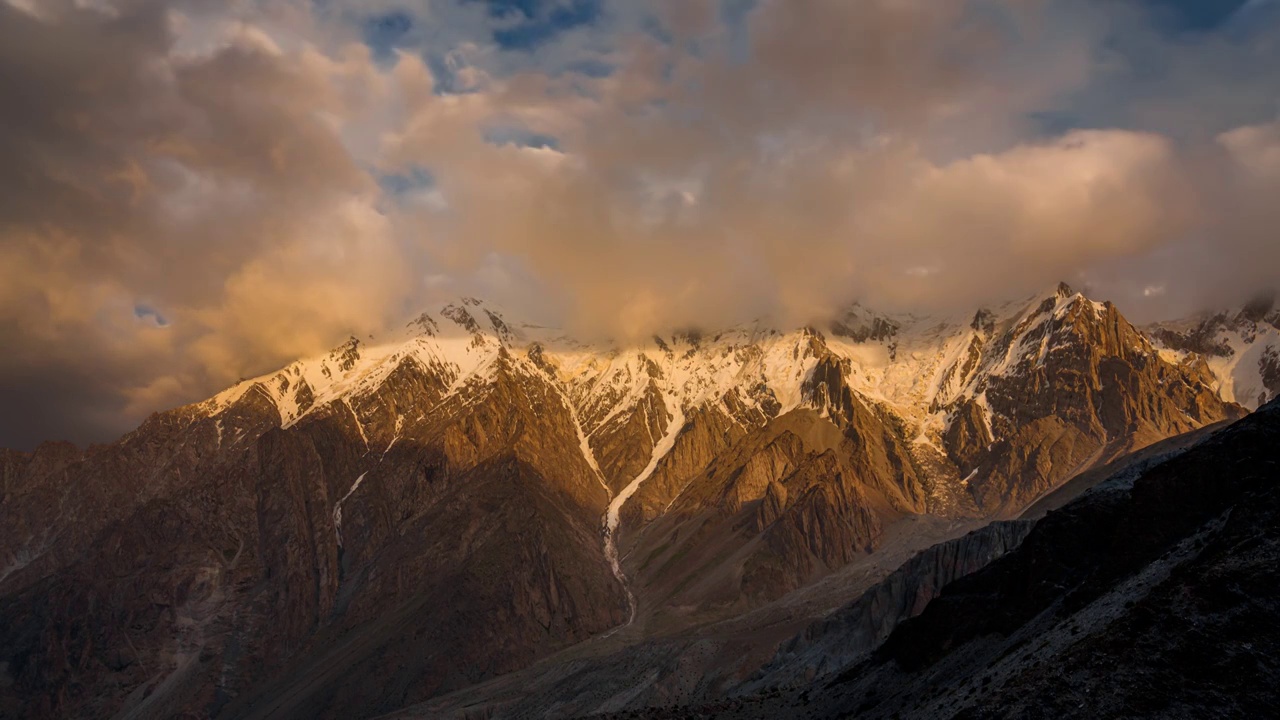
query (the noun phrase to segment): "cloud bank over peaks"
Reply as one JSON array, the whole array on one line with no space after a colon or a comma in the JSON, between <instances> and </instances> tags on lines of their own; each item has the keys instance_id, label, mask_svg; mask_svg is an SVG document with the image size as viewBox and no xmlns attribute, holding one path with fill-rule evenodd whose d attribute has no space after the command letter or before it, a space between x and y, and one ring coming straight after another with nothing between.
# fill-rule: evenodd
<instances>
[{"instance_id":1,"label":"cloud bank over peaks","mask_svg":"<svg viewBox=\"0 0 1280 720\"><path fill-rule=\"evenodd\" d=\"M807 0L523 0L519 2L251 0L215 5L181 0L0 0L0 149L9 160L0 173L0 330L10 341L0 364L0 445L28 446L43 438L107 439L155 410L204 397L237 380L386 327L445 296L482 295L589 336L640 337L675 327L723 325L769 314L784 322L817 320L854 299L889 309L928 311L1004 300L1066 279L1116 301L1139 321L1232 302L1280 281L1280 209L1280 16L1270 2L1169 23L1178 3L1044 0Z\"/></svg>"}]
</instances>

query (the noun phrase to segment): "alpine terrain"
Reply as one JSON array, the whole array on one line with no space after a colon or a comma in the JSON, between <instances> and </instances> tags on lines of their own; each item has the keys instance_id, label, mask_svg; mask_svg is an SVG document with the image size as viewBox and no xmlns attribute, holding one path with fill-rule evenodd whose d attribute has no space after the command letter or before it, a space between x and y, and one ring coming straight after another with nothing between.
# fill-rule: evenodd
<instances>
[{"instance_id":1,"label":"alpine terrain","mask_svg":"<svg viewBox=\"0 0 1280 720\"><path fill-rule=\"evenodd\" d=\"M157 414L115 443L84 449L56 442L0 455L0 717L158 718L838 717L1008 717L1178 714L1262 715L1271 706L1233 693L1249 681L1276 687L1276 442L1280 427L1280 313L1269 301L1184 322L1137 328L1117 308L1061 285L1036 297L942 317L885 315L855 304L821 327L778 328L765 321L719 330L690 330L632 345L586 344L470 297L430 310L386 338L357 338L189 406Z\"/></svg>"}]
</instances>

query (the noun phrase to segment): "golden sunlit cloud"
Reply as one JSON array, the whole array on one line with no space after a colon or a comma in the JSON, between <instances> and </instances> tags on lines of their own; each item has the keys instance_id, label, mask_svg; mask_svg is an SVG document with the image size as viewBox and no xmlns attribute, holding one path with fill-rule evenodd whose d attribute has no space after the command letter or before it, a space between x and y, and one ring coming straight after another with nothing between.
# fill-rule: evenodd
<instances>
[{"instance_id":1,"label":"golden sunlit cloud","mask_svg":"<svg viewBox=\"0 0 1280 720\"><path fill-rule=\"evenodd\" d=\"M1182 312L1277 284L1280 133L1275 109L1277 22L1171 39L1158 34L1140 3L1022 1L602 2L596 14L560 28L496 16L480 2L314 4L268 0L212 6L159 0L21 3L0 1L0 150L0 321L9 349L0 363L0 395L26 422L3 429L8 445L50 436L103 440L154 410L199 399L237 380L386 327L449 294L481 294L586 335L634 338L679 327L725 325L769 314L782 324L813 321L856 299L889 309L931 311L996 301L1066 279L1090 283L1141 319ZM1143 67L1169 68L1157 79L1142 78Z\"/></svg>"}]
</instances>

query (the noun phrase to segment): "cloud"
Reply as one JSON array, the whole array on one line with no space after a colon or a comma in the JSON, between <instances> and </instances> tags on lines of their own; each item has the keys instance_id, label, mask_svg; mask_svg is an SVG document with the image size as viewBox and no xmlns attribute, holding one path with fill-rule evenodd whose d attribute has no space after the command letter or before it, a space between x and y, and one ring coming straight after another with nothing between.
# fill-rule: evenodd
<instances>
[{"instance_id":1,"label":"cloud","mask_svg":"<svg viewBox=\"0 0 1280 720\"><path fill-rule=\"evenodd\" d=\"M470 0L440 2L259 0L213 5L177 0L9 2L0 6L0 226L0 329L12 347L0 359L0 444L27 446L42 438L109 439L153 410L205 397L230 383L384 327L450 293L484 294L586 334L633 338L670 328L738 322L769 313L785 323L814 321L854 298L896 310L962 310L1066 280L1086 282L1142 319L1191 309L1276 283L1280 139L1276 100L1280 24L1274 13L1249 11L1258 21L1170 29L1147 3L1050 0L836 0L521 2L506 10Z\"/></svg>"},{"instance_id":2,"label":"cloud","mask_svg":"<svg viewBox=\"0 0 1280 720\"><path fill-rule=\"evenodd\" d=\"M339 88L342 72L359 73L368 57L348 59L344 65L310 51L286 55L245 26L230 25L199 54L177 53L176 29L189 19L158 2L133 3L106 11L50 1L37 16L0 3L0 91L7 99L0 111L0 149L8 159L0 174L0 329L11 340L0 364L0 375L42 388L39 394L12 389L5 395L4 438L24 446L44 435L56 438L49 409L91 404L87 419L59 410L75 439L102 438L149 411L198 398L198 394L331 341L333 335L382 326L397 282L396 243L377 211L377 189L322 114L347 116ZM85 390L95 377L102 387Z\"/></svg>"}]
</instances>

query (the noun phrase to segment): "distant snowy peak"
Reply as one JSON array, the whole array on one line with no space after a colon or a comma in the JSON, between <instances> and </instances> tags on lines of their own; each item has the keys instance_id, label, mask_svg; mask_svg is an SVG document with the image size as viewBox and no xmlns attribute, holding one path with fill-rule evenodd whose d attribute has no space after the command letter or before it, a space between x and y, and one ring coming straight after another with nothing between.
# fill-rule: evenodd
<instances>
[{"instance_id":1,"label":"distant snowy peak","mask_svg":"<svg viewBox=\"0 0 1280 720\"><path fill-rule=\"evenodd\" d=\"M903 327L904 323L914 320L912 316L896 319L876 312L856 304L830 324L830 329L833 335L844 338L856 343L871 341L884 342L891 342Z\"/></svg>"},{"instance_id":2,"label":"distant snowy peak","mask_svg":"<svg viewBox=\"0 0 1280 720\"><path fill-rule=\"evenodd\" d=\"M326 404L372 394L406 361L426 371L446 397L471 383L487 383L500 356L513 371L550 380L576 412L586 435L657 405L677 404L685 411L713 404L731 417L767 418L807 404L804 385L819 364L830 359L842 368L848 388L870 402L881 404L917 428L923 439L940 437L952 408L971 399L980 403L990 379L1028 374L1058 357L1075 357L1089 343L1116 342L1103 326L1123 320L1113 306L1091 300L1064 284L1023 300L942 316L884 314L855 303L822 327L779 329L762 322L715 331L679 331L631 345L580 342L555 329L522 322L495 305L475 298L461 298L415 317L389 339L350 339L323 356L301 360L275 373L244 382L209 401L207 411L218 414L256 387L277 406L286 427ZM1233 319L1231 344L1277 332L1274 326L1253 321L1243 324ZM1130 346L1105 351L1155 356L1157 346L1136 329L1119 341ZM1226 399L1240 399L1239 389L1253 394L1241 403L1257 406L1259 379L1221 383ZM1260 346L1248 362L1263 377L1267 361L1279 366L1274 352ZM1160 345L1173 362L1185 360L1168 340ZM1217 378L1238 369L1209 361ZM1268 317L1269 309L1251 308L1239 317Z\"/></svg>"},{"instance_id":3,"label":"distant snowy peak","mask_svg":"<svg viewBox=\"0 0 1280 720\"><path fill-rule=\"evenodd\" d=\"M472 297L464 297L452 302L447 303L434 312L425 312L405 325L408 334L429 337L445 337L453 335L488 335L507 343L522 339L521 326L508 324L502 309L497 306Z\"/></svg>"},{"instance_id":4,"label":"distant snowy peak","mask_svg":"<svg viewBox=\"0 0 1280 720\"><path fill-rule=\"evenodd\" d=\"M1022 300L946 316L882 315L857 306L832 323L831 347L854 361L855 372L863 381L855 384L865 394L904 408L908 414L933 413L964 398L981 394L985 378L1025 372L1044 363L1049 356L1100 334L1095 328L1105 320L1109 306L1092 300L1064 285ZM1155 351L1148 346L1133 349L1149 353Z\"/></svg>"},{"instance_id":5,"label":"distant snowy peak","mask_svg":"<svg viewBox=\"0 0 1280 720\"><path fill-rule=\"evenodd\" d=\"M714 333L680 332L632 346L581 343L558 330L517 321L495 306L474 298L463 298L417 316L389 339L349 340L322 356L300 360L276 372L243 382L205 403L207 413L219 414L255 388L266 395L279 409L282 424L287 427L334 400L350 400L374 393L396 368L409 361L427 370L445 386L446 395L475 380L487 380L501 355L514 372L549 378L570 401L588 429L627 413L655 394L687 408L726 400L726 396L737 392L736 402L769 415L800 405L800 385L826 347L807 328L784 333L758 325L738 327Z\"/></svg>"},{"instance_id":6,"label":"distant snowy peak","mask_svg":"<svg viewBox=\"0 0 1280 720\"><path fill-rule=\"evenodd\" d=\"M425 369L440 381L446 392L453 390L492 365L498 351L517 334L497 312L476 299L466 298L446 305L436 312L421 314L389 340L373 338L363 341L353 337L322 356L299 360L277 372L242 382L210 400L208 410L214 414L225 410L254 388L263 391L279 409L283 426L291 426L314 409L330 402L373 392L404 362L413 362Z\"/></svg>"},{"instance_id":7,"label":"distant snowy peak","mask_svg":"<svg viewBox=\"0 0 1280 720\"><path fill-rule=\"evenodd\" d=\"M1165 354L1180 361L1203 359L1217 381L1216 389L1223 398L1254 409L1280 396L1280 309L1276 309L1274 296L1265 296L1247 304L1243 308L1204 315L1189 320L1159 323L1148 329L1152 338Z\"/></svg>"}]
</instances>

